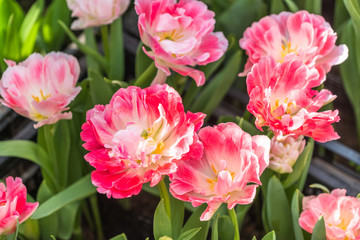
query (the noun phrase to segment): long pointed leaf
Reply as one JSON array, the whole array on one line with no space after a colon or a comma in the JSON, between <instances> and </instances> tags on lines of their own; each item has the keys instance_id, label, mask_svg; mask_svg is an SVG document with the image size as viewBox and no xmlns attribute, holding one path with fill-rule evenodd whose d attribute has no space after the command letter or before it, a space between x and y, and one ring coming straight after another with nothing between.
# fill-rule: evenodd
<instances>
[{"instance_id":1,"label":"long pointed leaf","mask_svg":"<svg viewBox=\"0 0 360 240\"><path fill-rule=\"evenodd\" d=\"M65 206L71 203L76 201L81 200L97 192L91 181L90 173L72 185L64 190L58 193L54 196L47 200L42 204L38 208L33 215L31 219L40 219L44 217L48 216Z\"/></svg>"}]
</instances>

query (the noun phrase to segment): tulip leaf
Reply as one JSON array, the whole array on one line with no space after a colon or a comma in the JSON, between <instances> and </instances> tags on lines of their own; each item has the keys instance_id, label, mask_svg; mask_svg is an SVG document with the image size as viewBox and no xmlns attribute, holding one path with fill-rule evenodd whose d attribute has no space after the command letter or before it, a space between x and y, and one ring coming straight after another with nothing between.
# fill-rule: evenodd
<instances>
[{"instance_id":1,"label":"tulip leaf","mask_svg":"<svg viewBox=\"0 0 360 240\"><path fill-rule=\"evenodd\" d=\"M65 0L53 0L47 9L43 20L42 31L42 40L45 45L45 47L48 52L54 50L59 50L61 49L65 39L65 33L61 26L58 24L58 20L60 20L67 26L69 25L71 20L70 11Z\"/></svg>"},{"instance_id":2,"label":"tulip leaf","mask_svg":"<svg viewBox=\"0 0 360 240\"><path fill-rule=\"evenodd\" d=\"M326 239L326 234L325 223L323 217L321 216L315 225L313 230L311 240L322 240Z\"/></svg>"},{"instance_id":3,"label":"tulip leaf","mask_svg":"<svg viewBox=\"0 0 360 240\"><path fill-rule=\"evenodd\" d=\"M299 9L295 2L292 0L284 0L284 1L288 7L291 12L295 12L299 11Z\"/></svg>"},{"instance_id":4,"label":"tulip leaf","mask_svg":"<svg viewBox=\"0 0 360 240\"><path fill-rule=\"evenodd\" d=\"M279 13L283 11L286 11L287 10L283 2L283 0L275 0L271 1L270 13L278 14Z\"/></svg>"},{"instance_id":5,"label":"tulip leaf","mask_svg":"<svg viewBox=\"0 0 360 240\"><path fill-rule=\"evenodd\" d=\"M136 54L135 63L135 78L137 79L141 76L143 72L145 72L148 67L152 64L154 60L147 56L143 50L144 44L140 41L138 45ZM157 73L155 71L152 77L153 79Z\"/></svg>"},{"instance_id":6,"label":"tulip leaf","mask_svg":"<svg viewBox=\"0 0 360 240\"><path fill-rule=\"evenodd\" d=\"M194 236L193 240L206 240L210 223L208 222L210 221L200 221L200 217L203 212L204 212L206 208L206 204L203 204L197 208L192 214L187 221L184 226L181 232L182 235L185 232L194 228L199 228L200 226L201 230Z\"/></svg>"},{"instance_id":7,"label":"tulip leaf","mask_svg":"<svg viewBox=\"0 0 360 240\"><path fill-rule=\"evenodd\" d=\"M121 234L116 236L110 239L111 240L127 240L127 238L125 234L123 233Z\"/></svg>"},{"instance_id":8,"label":"tulip leaf","mask_svg":"<svg viewBox=\"0 0 360 240\"><path fill-rule=\"evenodd\" d=\"M257 135L264 135L265 133L256 128L254 124L251 123L244 118L240 117L237 117L236 121L238 122L239 127L243 129L244 131L248 133L252 136Z\"/></svg>"},{"instance_id":9,"label":"tulip leaf","mask_svg":"<svg viewBox=\"0 0 360 240\"><path fill-rule=\"evenodd\" d=\"M191 109L192 112L198 112L200 111L206 114L208 119L212 113L215 109L220 103L225 96L227 92L238 77L237 76L240 70L241 58L241 51L236 51L226 63L225 67L217 74L213 78L204 89L196 101Z\"/></svg>"},{"instance_id":10,"label":"tulip leaf","mask_svg":"<svg viewBox=\"0 0 360 240\"><path fill-rule=\"evenodd\" d=\"M15 19L15 15L13 14L12 14L9 19L8 24L6 31L4 46L6 46L3 50L3 57L7 59L10 59L15 61L19 61L21 58L21 41L20 37L18 33L18 29L16 25Z\"/></svg>"},{"instance_id":11,"label":"tulip leaf","mask_svg":"<svg viewBox=\"0 0 360 240\"><path fill-rule=\"evenodd\" d=\"M26 15L21 25L20 30L19 32L22 43L26 43L27 40L32 29L38 20L44 8L44 0L37 0L31 7L27 14Z\"/></svg>"},{"instance_id":12,"label":"tulip leaf","mask_svg":"<svg viewBox=\"0 0 360 240\"><path fill-rule=\"evenodd\" d=\"M25 140L7 140L0 142L0 156L11 157L16 157L28 160L37 164L44 170L46 174L53 179L54 174L53 174L47 153L44 150L44 149L37 144L31 141Z\"/></svg>"},{"instance_id":13,"label":"tulip leaf","mask_svg":"<svg viewBox=\"0 0 360 240\"><path fill-rule=\"evenodd\" d=\"M289 174L285 181L283 185L285 189L291 186L296 183L298 183L297 187L302 190L302 187L300 186L302 178L303 175L307 175L309 165L310 165L312 157L312 154L314 146L314 142L311 138L307 144L302 153L300 154L293 167L293 172Z\"/></svg>"},{"instance_id":14,"label":"tulip leaf","mask_svg":"<svg viewBox=\"0 0 360 240\"><path fill-rule=\"evenodd\" d=\"M221 238L221 240L233 240L234 238L234 227L230 227L228 226L233 226L230 216L226 215L223 215L219 217L218 222L218 229L219 235Z\"/></svg>"},{"instance_id":15,"label":"tulip leaf","mask_svg":"<svg viewBox=\"0 0 360 240\"><path fill-rule=\"evenodd\" d=\"M124 67L125 63L124 58L124 54L123 37L122 20L120 16L118 19L113 22L110 26L110 42L109 46L110 50L109 55L109 78L112 79L116 79L122 81L124 77Z\"/></svg>"},{"instance_id":16,"label":"tulip leaf","mask_svg":"<svg viewBox=\"0 0 360 240\"><path fill-rule=\"evenodd\" d=\"M246 28L250 26L252 22L256 21L262 17L266 15L267 11L266 10L266 5L263 1L259 0L243 0L241 1L236 1L226 10L221 13L222 14L217 15L217 24L222 28L226 35L234 34L237 39L241 38ZM233 20L236 19L236 21Z\"/></svg>"},{"instance_id":17,"label":"tulip leaf","mask_svg":"<svg viewBox=\"0 0 360 240\"><path fill-rule=\"evenodd\" d=\"M299 224L299 220L300 214L301 204L303 196L301 192L297 189L294 193L291 204L291 212L293 225L295 237L295 240L304 240L302 230Z\"/></svg>"},{"instance_id":18,"label":"tulip leaf","mask_svg":"<svg viewBox=\"0 0 360 240\"><path fill-rule=\"evenodd\" d=\"M193 238L201 229L201 227L197 227L199 228L194 228L187 231L181 234L177 240L189 240Z\"/></svg>"},{"instance_id":19,"label":"tulip leaf","mask_svg":"<svg viewBox=\"0 0 360 240\"><path fill-rule=\"evenodd\" d=\"M41 239L49 239L50 234L57 234L58 228L59 228L57 212L39 220ZM47 184L46 180L43 180L38 190L37 194L37 198L36 198L40 205L48 199L55 193L53 192L52 192Z\"/></svg>"},{"instance_id":20,"label":"tulip leaf","mask_svg":"<svg viewBox=\"0 0 360 240\"><path fill-rule=\"evenodd\" d=\"M267 222L271 230L274 230L278 239L281 240L286 240L293 237L293 233L292 218L290 212L290 207L286 195L285 191L280 181L274 176L269 180L266 198L266 210Z\"/></svg>"},{"instance_id":21,"label":"tulip leaf","mask_svg":"<svg viewBox=\"0 0 360 240\"><path fill-rule=\"evenodd\" d=\"M57 165L59 175L57 180L60 182L60 186L64 189L67 185L69 160L70 145L71 143L70 132L69 127L70 121L63 120L58 122L54 125L55 129L54 130L54 136L53 136L56 155Z\"/></svg>"},{"instance_id":22,"label":"tulip leaf","mask_svg":"<svg viewBox=\"0 0 360 240\"><path fill-rule=\"evenodd\" d=\"M219 214L216 214L212 222L211 231L211 240L219 240L218 224Z\"/></svg>"},{"instance_id":23,"label":"tulip leaf","mask_svg":"<svg viewBox=\"0 0 360 240\"><path fill-rule=\"evenodd\" d=\"M334 12L335 10L334 17L334 27L336 31L339 31L339 29L349 18L350 17L347 11L343 0L336 0L335 3Z\"/></svg>"},{"instance_id":24,"label":"tulip leaf","mask_svg":"<svg viewBox=\"0 0 360 240\"><path fill-rule=\"evenodd\" d=\"M276 240L276 235L274 231L272 231L270 232L263 237L262 240Z\"/></svg>"},{"instance_id":25,"label":"tulip leaf","mask_svg":"<svg viewBox=\"0 0 360 240\"><path fill-rule=\"evenodd\" d=\"M59 238L64 239L70 239L74 231L75 223L78 213L79 215L79 211L80 202L73 202L66 205L62 208L59 210L57 215L59 220L59 224L58 233Z\"/></svg>"},{"instance_id":26,"label":"tulip leaf","mask_svg":"<svg viewBox=\"0 0 360 240\"><path fill-rule=\"evenodd\" d=\"M172 232L172 237L173 239L177 239L179 236L183 225L185 208L184 202L179 200L175 198L171 195L169 195L170 200L171 212L171 216L177 216L171 218Z\"/></svg>"},{"instance_id":27,"label":"tulip leaf","mask_svg":"<svg viewBox=\"0 0 360 240\"><path fill-rule=\"evenodd\" d=\"M89 69L90 89L92 100L93 100L93 104L108 104L113 94L113 92L110 86L105 82L103 77L97 72L91 69Z\"/></svg>"},{"instance_id":28,"label":"tulip leaf","mask_svg":"<svg viewBox=\"0 0 360 240\"><path fill-rule=\"evenodd\" d=\"M40 219L50 215L65 206L69 204L83 199L97 192L91 181L91 176L88 174L67 188L53 196L40 205L33 215L31 219Z\"/></svg>"},{"instance_id":29,"label":"tulip leaf","mask_svg":"<svg viewBox=\"0 0 360 240\"><path fill-rule=\"evenodd\" d=\"M166 236L171 237L172 235L172 231L171 222L169 217L166 212L165 207L164 201L165 200L161 199L155 211L154 217L153 228L154 236L155 240L157 240L161 238L159 237Z\"/></svg>"}]
</instances>

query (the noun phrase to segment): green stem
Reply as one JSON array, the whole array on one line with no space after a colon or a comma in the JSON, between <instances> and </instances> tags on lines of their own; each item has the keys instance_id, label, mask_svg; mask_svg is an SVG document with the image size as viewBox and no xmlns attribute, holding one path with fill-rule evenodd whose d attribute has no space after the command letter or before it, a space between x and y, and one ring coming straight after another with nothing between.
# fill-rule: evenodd
<instances>
[{"instance_id":1,"label":"green stem","mask_svg":"<svg viewBox=\"0 0 360 240\"><path fill-rule=\"evenodd\" d=\"M7 237L4 235L0 235L0 240L7 240Z\"/></svg>"},{"instance_id":2,"label":"green stem","mask_svg":"<svg viewBox=\"0 0 360 240\"><path fill-rule=\"evenodd\" d=\"M109 44L108 31L108 27L107 25L103 25L101 28L101 35L103 47L105 57L107 58L105 59L109 59Z\"/></svg>"},{"instance_id":3,"label":"green stem","mask_svg":"<svg viewBox=\"0 0 360 240\"><path fill-rule=\"evenodd\" d=\"M56 152L54 144L54 140L53 127L55 125L45 125L43 126L45 139L46 143L46 147L50 162L52 169L55 179L60 179L59 172L58 164L57 159ZM54 184L56 189L54 190L59 191L59 181L55 181Z\"/></svg>"},{"instance_id":4,"label":"green stem","mask_svg":"<svg viewBox=\"0 0 360 240\"><path fill-rule=\"evenodd\" d=\"M233 224L234 230L234 240L240 240L240 237L238 223L237 216L235 210L235 208L234 208L230 210L228 210L228 212L230 217Z\"/></svg>"},{"instance_id":5,"label":"green stem","mask_svg":"<svg viewBox=\"0 0 360 240\"><path fill-rule=\"evenodd\" d=\"M99 208L97 199L97 195L95 194L91 196L89 200L90 200L90 202L94 218L96 226L97 235L97 239L102 240L100 239L104 239L103 234L102 227L102 223L101 221Z\"/></svg>"},{"instance_id":6,"label":"green stem","mask_svg":"<svg viewBox=\"0 0 360 240\"><path fill-rule=\"evenodd\" d=\"M170 201L167 188L165 183L164 180L161 180L158 185L158 186L160 193L160 198L164 200L165 209L168 215L170 220L171 220L171 214Z\"/></svg>"},{"instance_id":7,"label":"green stem","mask_svg":"<svg viewBox=\"0 0 360 240\"><path fill-rule=\"evenodd\" d=\"M151 83L153 79L153 77L157 69L154 62L152 62L147 69L143 72L135 82L134 85L140 87L146 87L150 86Z\"/></svg>"}]
</instances>

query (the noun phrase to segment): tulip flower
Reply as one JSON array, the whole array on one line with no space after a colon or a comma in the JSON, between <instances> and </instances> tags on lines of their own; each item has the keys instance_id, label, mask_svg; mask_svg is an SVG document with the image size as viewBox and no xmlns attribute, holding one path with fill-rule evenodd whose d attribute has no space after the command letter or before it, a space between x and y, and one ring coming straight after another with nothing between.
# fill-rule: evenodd
<instances>
[{"instance_id":1,"label":"tulip flower","mask_svg":"<svg viewBox=\"0 0 360 240\"><path fill-rule=\"evenodd\" d=\"M143 89L132 86L116 91L108 105L97 105L87 112L86 122L82 126L81 138L84 142L84 148L90 151L84 158L95 168L92 174L92 182L97 188L98 192L103 193L108 197L123 198L138 194L141 190L143 183L150 182L150 186L156 186L164 175L171 174L177 170L177 161L202 154L202 146L195 133L202 126L205 113L185 113L180 95L172 88L166 85L156 85Z\"/></svg>"},{"instance_id":2,"label":"tulip flower","mask_svg":"<svg viewBox=\"0 0 360 240\"><path fill-rule=\"evenodd\" d=\"M300 216L299 221L299 225L308 232L312 233L315 225L319 218L323 215L326 231L326 240L356 240L360 239L360 200L354 197L346 196L346 189L336 189L329 193L323 193L316 196L303 197L303 211Z\"/></svg>"},{"instance_id":3,"label":"tulip flower","mask_svg":"<svg viewBox=\"0 0 360 240\"><path fill-rule=\"evenodd\" d=\"M11 61L7 61L8 67L4 73L0 82L0 94L3 99L0 99L0 102L7 107L11 108L19 114L37 122L34 126L36 128L46 124L52 124L61 119L72 119L72 112L63 112L69 110L68 106L81 90L81 87L75 87L80 71L79 63L75 57L59 52L52 52L43 57L42 55L35 53L29 56L25 61L17 64Z\"/></svg>"},{"instance_id":4,"label":"tulip flower","mask_svg":"<svg viewBox=\"0 0 360 240\"><path fill-rule=\"evenodd\" d=\"M214 13L208 9L205 3L195 0L180 0L177 4L175 0L135 0L135 9L139 17L138 26L142 42L151 49L149 50L143 49L146 54L155 61L155 64L158 69L157 75L153 83L165 83L166 77L171 74L170 69L182 75L192 77L198 86L205 84L205 77L204 73L191 67L198 65L204 65L217 60L222 57L226 50L228 45L228 41L221 32L213 32L215 23Z\"/></svg>"},{"instance_id":5,"label":"tulip flower","mask_svg":"<svg viewBox=\"0 0 360 240\"><path fill-rule=\"evenodd\" d=\"M234 123L226 123L211 127L205 127L199 131L199 138L203 145L204 149L204 153L201 158L193 158L189 160L179 162L177 171L170 175L170 191L173 196L183 201L190 201L195 208L203 203L207 203L208 207L201 216L202 221L210 220L213 215L222 203L227 203L228 209L232 209L238 204L249 204L255 199L257 185L261 185L260 176L269 163L269 158L270 140L265 136L251 136Z\"/></svg>"},{"instance_id":6,"label":"tulip flower","mask_svg":"<svg viewBox=\"0 0 360 240\"><path fill-rule=\"evenodd\" d=\"M319 73L319 81L324 82L326 73L329 72L332 66L339 64L346 60L348 56L348 48L343 44L337 47L335 44L337 36L328 22L326 22L322 16L311 14L306 11L300 11L295 13L283 12L277 15L274 14L263 18L258 22L253 23L251 27L247 28L239 42L241 47L245 50L248 56L248 60L245 66L244 72L239 75L245 76L251 69L254 64L258 63L261 58L265 56L272 57L278 64L289 60L296 59L301 61L310 68L316 68Z\"/></svg>"},{"instance_id":7,"label":"tulip flower","mask_svg":"<svg viewBox=\"0 0 360 240\"><path fill-rule=\"evenodd\" d=\"M0 183L0 235L8 235L12 234L15 230L17 225L17 222L22 223L32 215L38 207L38 203L33 203L27 202L27 191L25 186L22 182L21 178L6 177L6 187L4 183Z\"/></svg>"},{"instance_id":8,"label":"tulip flower","mask_svg":"<svg viewBox=\"0 0 360 240\"><path fill-rule=\"evenodd\" d=\"M126 11L129 5L130 0L67 0L68 7L72 10L72 17L77 17L78 19L73 22L71 26L72 29L77 30L97 26L106 25L111 23L115 20Z\"/></svg>"}]
</instances>

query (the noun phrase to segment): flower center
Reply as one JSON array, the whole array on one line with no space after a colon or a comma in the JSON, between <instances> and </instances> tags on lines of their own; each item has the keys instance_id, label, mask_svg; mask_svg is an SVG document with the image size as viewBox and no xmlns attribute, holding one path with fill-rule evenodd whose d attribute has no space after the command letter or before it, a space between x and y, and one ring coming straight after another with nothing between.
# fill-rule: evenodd
<instances>
[{"instance_id":1,"label":"flower center","mask_svg":"<svg viewBox=\"0 0 360 240\"><path fill-rule=\"evenodd\" d=\"M289 114L291 115L296 113L297 111L296 107L296 103L292 102L291 101L290 103L288 98L285 99L283 103L280 103L280 99L278 97L275 101L275 104L271 107L271 111L272 113L281 106L284 110L285 114Z\"/></svg>"},{"instance_id":2,"label":"flower center","mask_svg":"<svg viewBox=\"0 0 360 240\"><path fill-rule=\"evenodd\" d=\"M145 148L156 145L155 151L154 149L150 154L161 154L165 147L165 145L163 141L157 141L157 138L161 130L162 123L159 128L156 129L154 126L145 130L144 129L141 133L141 137L142 137L146 140L150 140L150 141L146 141L146 145ZM150 139L151 137L151 140Z\"/></svg>"},{"instance_id":3,"label":"flower center","mask_svg":"<svg viewBox=\"0 0 360 240\"><path fill-rule=\"evenodd\" d=\"M44 100L44 101L48 99L50 96L51 98L51 94L45 95L44 94L42 90L40 88L40 96L41 97L32 95L32 97L35 101L39 103L40 102Z\"/></svg>"},{"instance_id":4,"label":"flower center","mask_svg":"<svg viewBox=\"0 0 360 240\"><path fill-rule=\"evenodd\" d=\"M157 33L157 34L160 38L159 42L163 41L164 40L176 41L180 39L184 36L181 32L182 31L178 31L177 33L176 29L175 29L171 31L161 32Z\"/></svg>"},{"instance_id":5,"label":"flower center","mask_svg":"<svg viewBox=\"0 0 360 240\"><path fill-rule=\"evenodd\" d=\"M297 46L293 47L292 45L291 47L291 42L289 42L285 41L282 45L281 58L282 59L278 62L282 63L284 60L285 56L291 53L296 53L294 54L298 55L297 50Z\"/></svg>"},{"instance_id":6,"label":"flower center","mask_svg":"<svg viewBox=\"0 0 360 240\"><path fill-rule=\"evenodd\" d=\"M206 179L206 182L209 183L209 188L210 186L211 191L214 191L215 185L219 180L219 172L221 171L217 171L213 164L211 164L212 171L214 172L215 176L216 177ZM227 171L231 176L231 180L233 181L235 176L235 172L232 172L227 169L223 169L222 171Z\"/></svg>"}]
</instances>

